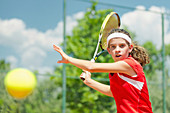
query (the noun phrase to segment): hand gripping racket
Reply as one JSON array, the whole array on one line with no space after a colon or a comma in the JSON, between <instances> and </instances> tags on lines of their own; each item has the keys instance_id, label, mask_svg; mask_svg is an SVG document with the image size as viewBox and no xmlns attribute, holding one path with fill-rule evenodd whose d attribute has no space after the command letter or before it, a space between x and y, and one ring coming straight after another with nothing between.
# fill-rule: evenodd
<instances>
[{"instance_id":1,"label":"hand gripping racket","mask_svg":"<svg viewBox=\"0 0 170 113\"><path fill-rule=\"evenodd\" d=\"M92 57L91 62L95 62L96 60L102 53L107 52L107 38L108 34L111 30L115 28L116 29L120 27L120 19L119 15L115 12L110 12L112 13L109 13L106 17L103 22L100 30L99 37L95 52L94 51L93 59ZM85 73L84 73L79 77L83 80L85 80ZM102 50L98 53L97 53L99 48L99 44Z\"/></svg>"}]
</instances>

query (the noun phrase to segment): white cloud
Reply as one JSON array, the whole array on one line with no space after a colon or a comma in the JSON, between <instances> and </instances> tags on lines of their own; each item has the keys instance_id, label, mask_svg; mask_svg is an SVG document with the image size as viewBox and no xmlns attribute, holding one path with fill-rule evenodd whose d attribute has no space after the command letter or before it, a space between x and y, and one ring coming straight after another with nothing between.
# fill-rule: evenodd
<instances>
[{"instance_id":1,"label":"white cloud","mask_svg":"<svg viewBox=\"0 0 170 113\"><path fill-rule=\"evenodd\" d=\"M33 69L45 69L48 71L51 71L50 67L42 66L43 62L49 62L44 60L46 59L44 58L48 57L47 52L53 51L52 45L54 44L58 45L62 43L63 39L63 22L61 21L58 23L55 29L50 29L45 32L40 31L35 28L27 28L26 25L21 19L13 18L14 19L4 20L0 19L0 46L7 47L5 48L10 48L15 51L15 53L19 55L20 59L16 59L16 57L11 55L6 57L6 59L10 61L14 67L20 64L22 66ZM72 29L78 24L76 20L82 18L84 14L85 13L81 12L78 13L71 16L67 16L66 21L66 31L67 35L72 35Z\"/></svg>"},{"instance_id":2,"label":"white cloud","mask_svg":"<svg viewBox=\"0 0 170 113\"><path fill-rule=\"evenodd\" d=\"M1 28L0 26L1 35L3 35L7 37L9 37L13 34L18 32L19 31L23 31L21 30L25 29L25 25L23 21L15 18L14 19L6 20L0 20L0 22Z\"/></svg>"},{"instance_id":3,"label":"white cloud","mask_svg":"<svg viewBox=\"0 0 170 113\"><path fill-rule=\"evenodd\" d=\"M141 10L145 10L147 9L143 6L137 6L136 9Z\"/></svg>"},{"instance_id":4,"label":"white cloud","mask_svg":"<svg viewBox=\"0 0 170 113\"><path fill-rule=\"evenodd\" d=\"M78 20L83 18L84 16L84 12L79 12L73 15L74 20L75 19L79 19Z\"/></svg>"},{"instance_id":5,"label":"white cloud","mask_svg":"<svg viewBox=\"0 0 170 113\"><path fill-rule=\"evenodd\" d=\"M66 19L66 35L72 35L72 31L75 26L78 25L77 21L78 19L82 19L84 16L84 12L79 12L71 16L67 16ZM62 43L63 39L63 21L60 21L57 26L54 30L51 29L46 31L45 34L50 37L56 37L54 36L60 37L59 39L58 37L60 43L60 40ZM58 40L52 43L55 44L60 44L57 42ZM50 38L49 42L51 40Z\"/></svg>"},{"instance_id":6,"label":"white cloud","mask_svg":"<svg viewBox=\"0 0 170 113\"><path fill-rule=\"evenodd\" d=\"M136 39L138 42L143 43L146 41L154 41L152 42L158 46L156 47L160 47L161 45L162 39L162 27L161 23L162 23L161 19L161 15L160 14L152 13L151 12L135 10L136 11L129 12L123 15L122 18L122 24L127 25L131 31L135 32L137 36ZM167 37L170 33L166 32L168 29L168 21L165 17L165 27L164 25L165 31L165 37ZM148 10L159 12L163 11L162 10L162 8L157 7L153 6ZM138 6L138 9L140 9L144 10L146 8L143 6ZM165 42L168 43L170 43L170 40L167 38L165 38Z\"/></svg>"},{"instance_id":7,"label":"white cloud","mask_svg":"<svg viewBox=\"0 0 170 113\"><path fill-rule=\"evenodd\" d=\"M42 71L38 74L43 74L49 72L47 73L53 74L53 68L45 66L37 68L37 70L41 70ZM33 69L34 69L34 68L33 67Z\"/></svg>"},{"instance_id":8,"label":"white cloud","mask_svg":"<svg viewBox=\"0 0 170 113\"><path fill-rule=\"evenodd\" d=\"M12 19L10 20L0 20L0 35L1 41L0 39L0 44L4 46L8 46L16 49L17 51L22 53L26 49L32 46L36 46L41 48L43 49L50 50L51 43L49 43L49 38L52 41L58 41L58 44L61 43L62 40L61 39L57 40L58 38L62 38L61 37L51 36L41 32L36 29L30 28L32 29L27 29L25 24L22 20L18 19Z\"/></svg>"},{"instance_id":9,"label":"white cloud","mask_svg":"<svg viewBox=\"0 0 170 113\"><path fill-rule=\"evenodd\" d=\"M59 42L55 44L60 44L62 41L61 37L51 36L45 33L41 32L34 28L29 29L24 26L26 26L24 22L22 20L18 19L12 19L8 20L0 20L0 45L7 48L11 48L11 50L14 50L16 54L21 58L19 59L14 59L14 57L8 56L5 58L11 62L12 67L22 66L28 68L34 67L34 69L38 68L38 66L41 66L46 56L46 52L48 51L52 51L52 42Z\"/></svg>"},{"instance_id":10,"label":"white cloud","mask_svg":"<svg viewBox=\"0 0 170 113\"><path fill-rule=\"evenodd\" d=\"M165 37L165 43L168 43L169 45L170 41L170 32L166 34Z\"/></svg>"},{"instance_id":11,"label":"white cloud","mask_svg":"<svg viewBox=\"0 0 170 113\"><path fill-rule=\"evenodd\" d=\"M42 48L35 47L31 47L29 48L22 53L21 58L22 58L21 61L22 66L26 66L30 68L34 67L35 68L41 66L42 63L44 58L47 56L46 52L41 49Z\"/></svg>"},{"instance_id":12,"label":"white cloud","mask_svg":"<svg viewBox=\"0 0 170 113\"><path fill-rule=\"evenodd\" d=\"M7 62L9 62L11 64L11 68L15 68L18 62L17 58L14 56L9 56L6 58Z\"/></svg>"}]
</instances>

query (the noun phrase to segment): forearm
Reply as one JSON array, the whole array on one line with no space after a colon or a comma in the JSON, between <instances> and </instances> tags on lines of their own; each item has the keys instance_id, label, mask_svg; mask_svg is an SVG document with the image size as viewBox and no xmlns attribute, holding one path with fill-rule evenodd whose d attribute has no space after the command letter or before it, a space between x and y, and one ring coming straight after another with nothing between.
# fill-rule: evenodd
<instances>
[{"instance_id":1,"label":"forearm","mask_svg":"<svg viewBox=\"0 0 170 113\"><path fill-rule=\"evenodd\" d=\"M86 60L82 60L70 57L68 57L67 61L73 65L83 70L85 70L93 73L94 72L98 72L113 73L125 73L129 75L133 75L136 74L130 65L129 65L123 61L121 61L113 63L94 63L90 61Z\"/></svg>"},{"instance_id":2,"label":"forearm","mask_svg":"<svg viewBox=\"0 0 170 113\"><path fill-rule=\"evenodd\" d=\"M83 70L89 71L90 72L91 71L91 67L94 63L91 62L87 60L83 60L70 57L67 58L69 59L67 59L69 63Z\"/></svg>"},{"instance_id":3,"label":"forearm","mask_svg":"<svg viewBox=\"0 0 170 113\"><path fill-rule=\"evenodd\" d=\"M94 72L111 72L109 71L114 70L114 67L111 65L111 63L94 63L90 61L86 60L77 59L77 58L68 57L67 59L68 63L69 63L83 70L85 70L93 73ZM113 68L110 69L110 67L113 67Z\"/></svg>"},{"instance_id":4,"label":"forearm","mask_svg":"<svg viewBox=\"0 0 170 113\"><path fill-rule=\"evenodd\" d=\"M58 52L59 52L62 57L62 60L60 60L56 63L70 63L81 69L91 72L100 72L115 73L125 73L129 75L134 75L134 71L131 66L126 63L123 61L121 61L113 63L93 63L89 61L85 60L82 60L70 57L66 54L64 53L62 49L58 46L53 45L54 50Z\"/></svg>"},{"instance_id":5,"label":"forearm","mask_svg":"<svg viewBox=\"0 0 170 113\"><path fill-rule=\"evenodd\" d=\"M85 84L90 87L98 91L103 94L108 96L113 97L112 92L111 94L110 86L108 85L103 84L96 81L92 79L86 83Z\"/></svg>"}]
</instances>

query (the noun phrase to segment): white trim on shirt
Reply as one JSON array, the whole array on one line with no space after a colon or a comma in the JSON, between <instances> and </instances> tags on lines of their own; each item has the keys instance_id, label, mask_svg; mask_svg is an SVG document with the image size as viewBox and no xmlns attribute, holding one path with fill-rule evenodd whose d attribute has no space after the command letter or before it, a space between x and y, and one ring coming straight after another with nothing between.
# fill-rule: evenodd
<instances>
[{"instance_id":1,"label":"white trim on shirt","mask_svg":"<svg viewBox=\"0 0 170 113\"><path fill-rule=\"evenodd\" d=\"M117 73L120 78L132 85L136 88L141 91L143 87L144 83L144 82L137 81L124 76L119 74L120 73Z\"/></svg>"}]
</instances>

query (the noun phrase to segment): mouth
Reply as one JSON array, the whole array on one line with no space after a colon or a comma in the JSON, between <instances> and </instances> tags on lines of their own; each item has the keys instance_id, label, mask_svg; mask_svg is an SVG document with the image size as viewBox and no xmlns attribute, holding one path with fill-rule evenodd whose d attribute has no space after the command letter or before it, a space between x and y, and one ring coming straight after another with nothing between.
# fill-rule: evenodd
<instances>
[{"instance_id":1,"label":"mouth","mask_svg":"<svg viewBox=\"0 0 170 113\"><path fill-rule=\"evenodd\" d=\"M118 58L122 56L123 55L115 55L117 56L114 56Z\"/></svg>"}]
</instances>

